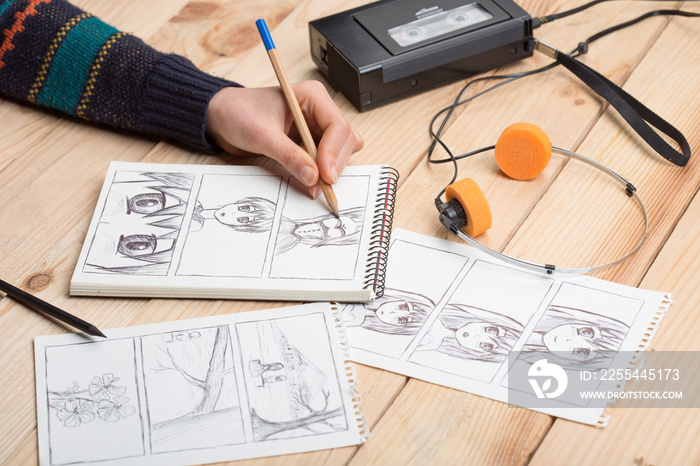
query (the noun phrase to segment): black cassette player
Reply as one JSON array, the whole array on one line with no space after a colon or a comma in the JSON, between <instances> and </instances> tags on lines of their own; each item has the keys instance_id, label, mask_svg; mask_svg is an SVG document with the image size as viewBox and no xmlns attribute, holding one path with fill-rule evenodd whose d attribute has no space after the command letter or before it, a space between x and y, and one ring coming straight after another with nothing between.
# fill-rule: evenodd
<instances>
[{"instance_id":1,"label":"black cassette player","mask_svg":"<svg viewBox=\"0 0 700 466\"><path fill-rule=\"evenodd\" d=\"M480 72L531 56L532 52L525 45L532 36L531 16L511 0L479 0L465 3L459 0L383 0L313 21L309 23L311 52L312 58L324 76L336 87L361 111L365 110Z\"/></svg>"}]
</instances>

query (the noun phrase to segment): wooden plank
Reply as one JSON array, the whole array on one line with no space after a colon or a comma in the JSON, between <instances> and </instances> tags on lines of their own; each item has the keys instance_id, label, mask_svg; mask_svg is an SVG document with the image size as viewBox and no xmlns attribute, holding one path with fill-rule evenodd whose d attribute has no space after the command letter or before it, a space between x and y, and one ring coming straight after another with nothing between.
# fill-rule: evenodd
<instances>
[{"instance_id":1,"label":"wooden plank","mask_svg":"<svg viewBox=\"0 0 700 466\"><path fill-rule=\"evenodd\" d=\"M125 32L131 33L147 41L173 17L189 4L188 0L153 0L146 2L142 2L131 0L116 2L112 2L100 0L69 0L73 4Z\"/></svg>"},{"instance_id":2,"label":"wooden plank","mask_svg":"<svg viewBox=\"0 0 700 466\"><path fill-rule=\"evenodd\" d=\"M551 257L553 261L563 260L587 263L603 262L621 255L635 244L641 232L641 215L618 187L579 163L569 163L518 233L508 250ZM644 245L631 260L615 268L596 274L600 277L636 286L700 186L700 165L696 157L683 169L666 161L647 146L627 125L613 109L608 109L581 147L580 152L586 154L624 176L636 186L641 197L646 202L650 220L650 230ZM674 18L626 84L625 89L680 129L689 140L691 147L696 147L700 138L698 108L700 97L693 86L682 86L688 77L697 73L699 56L696 50L697 39L687 33L693 19ZM547 236L535 231L546 218L548 229ZM663 79L658 79L660 68L664 68ZM559 242L554 243L552 238L568 238Z\"/></svg>"},{"instance_id":3,"label":"wooden plank","mask_svg":"<svg viewBox=\"0 0 700 466\"><path fill-rule=\"evenodd\" d=\"M696 409L613 408L607 413L612 415L610 425L604 429L598 429L559 419L554 424L533 458L532 465L566 464L636 464L641 465L686 464L697 464L700 460L700 445L697 441L700 422ZM697 195L685 213L639 287L672 291L674 302L662 323L650 348L657 351L698 351L700 347L697 338L700 327L700 277L695 270L700 260L700 221L700 195Z\"/></svg>"},{"instance_id":4,"label":"wooden plank","mask_svg":"<svg viewBox=\"0 0 700 466\"><path fill-rule=\"evenodd\" d=\"M210 70L216 66L233 66L253 48L260 43L259 35L254 23L260 17L266 18L270 28L274 27L293 11L301 1L283 2L256 2L255 8L250 8L250 2L237 0L225 2L189 2L161 28L150 41L156 48L185 56L193 60L201 69Z\"/></svg>"},{"instance_id":5,"label":"wooden plank","mask_svg":"<svg viewBox=\"0 0 700 466\"><path fill-rule=\"evenodd\" d=\"M616 148L606 155L604 163L617 165L617 169L632 173L642 181L636 184L650 204L652 227L649 243L630 263L605 275L617 281L637 283L641 280L640 287L671 292L674 301L650 348L659 351L696 351L700 348L696 336L700 328L700 317L696 314L700 304L700 285L697 273L689 273L700 258L700 247L696 240L700 235L700 207L698 161L695 157L684 170L673 167L640 149L638 141L619 142L620 137L610 130L612 116L600 121L607 126L592 147ZM533 458L533 464L551 464L565 460L570 464L694 464L700 461L700 447L696 439L700 423L694 409L633 409L611 408L611 423L606 429L595 429L558 419ZM698 52L687 47L692 20L674 19L629 82L629 91L642 97L653 106L669 102L661 115L676 123L689 139L691 147L697 147L699 141L697 107L700 102L696 92L680 84L697 73ZM700 11L696 5L686 4L683 9ZM659 79L660 62L668 63ZM670 50L683 50L682 54L670 56ZM657 84L649 87L651 78ZM620 156L630 153L634 158ZM566 442L575 437L577 442Z\"/></svg>"},{"instance_id":6,"label":"wooden plank","mask_svg":"<svg viewBox=\"0 0 700 466\"><path fill-rule=\"evenodd\" d=\"M399 397L383 417L366 444L362 446L350 464L354 465L377 464L449 464L472 465L497 464L524 464L547 431L552 421L548 416L487 399L417 380L411 379Z\"/></svg>"}]
</instances>

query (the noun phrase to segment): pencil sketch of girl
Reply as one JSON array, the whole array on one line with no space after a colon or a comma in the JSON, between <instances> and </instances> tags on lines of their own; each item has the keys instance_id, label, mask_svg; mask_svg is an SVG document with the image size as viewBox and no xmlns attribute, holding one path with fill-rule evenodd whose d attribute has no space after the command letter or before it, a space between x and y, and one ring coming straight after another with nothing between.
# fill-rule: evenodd
<instances>
[{"instance_id":1,"label":"pencil sketch of girl","mask_svg":"<svg viewBox=\"0 0 700 466\"><path fill-rule=\"evenodd\" d=\"M521 358L534 361L540 359L548 353L556 355L558 365L561 360L573 369L584 367L589 368L604 368L608 366L615 353L620 347L629 329L628 325L620 321L591 312L564 306L551 305L547 310L524 346Z\"/></svg>"},{"instance_id":2,"label":"pencil sketch of girl","mask_svg":"<svg viewBox=\"0 0 700 466\"><path fill-rule=\"evenodd\" d=\"M282 216L280 230L274 254L280 254L290 250L300 243L313 248L329 246L337 246L354 245L359 243L364 215L364 207L340 210L338 217L332 214L326 214L312 218L298 219L292 219Z\"/></svg>"},{"instance_id":3,"label":"pencil sketch of girl","mask_svg":"<svg viewBox=\"0 0 700 466\"><path fill-rule=\"evenodd\" d=\"M477 307L461 304L450 303L446 305L418 346L417 351L437 351L455 358L475 360L486 362L502 362L506 357L522 333L524 327L519 322L507 316Z\"/></svg>"},{"instance_id":4,"label":"pencil sketch of girl","mask_svg":"<svg viewBox=\"0 0 700 466\"><path fill-rule=\"evenodd\" d=\"M434 302L429 298L420 294L396 289L385 288L383 296L367 304L348 305L343 311L346 326L359 326L372 331L395 335L415 335L423 324L435 306Z\"/></svg>"},{"instance_id":5,"label":"pencil sketch of girl","mask_svg":"<svg viewBox=\"0 0 700 466\"><path fill-rule=\"evenodd\" d=\"M275 251L275 256L290 250L299 244L303 244L313 248L328 246L354 245L359 243L364 214L364 208L358 207L349 209L341 210L338 217L328 214L312 218L292 219L282 216ZM240 232L255 233L269 232L273 224L276 207L275 203L267 199L259 197L247 197L215 209L206 209L200 205L196 208L193 217L193 223L201 225L208 219L214 219L220 223Z\"/></svg>"},{"instance_id":6,"label":"pencil sketch of girl","mask_svg":"<svg viewBox=\"0 0 700 466\"><path fill-rule=\"evenodd\" d=\"M228 226L237 231L253 233L269 232L272 228L276 207L275 203L267 199L260 197L247 197L228 204L221 207L212 209L206 209L200 204L196 205L192 220L196 224L203 225L206 219L214 219L224 225Z\"/></svg>"}]
</instances>

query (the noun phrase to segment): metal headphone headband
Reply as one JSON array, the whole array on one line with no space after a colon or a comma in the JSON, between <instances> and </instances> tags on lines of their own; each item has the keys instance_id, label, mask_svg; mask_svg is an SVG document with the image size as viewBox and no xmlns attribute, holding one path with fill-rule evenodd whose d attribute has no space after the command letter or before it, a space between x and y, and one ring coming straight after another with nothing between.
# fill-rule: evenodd
<instances>
[{"instance_id":1,"label":"metal headphone headband","mask_svg":"<svg viewBox=\"0 0 700 466\"><path fill-rule=\"evenodd\" d=\"M469 244L490 255L507 263L530 270L550 274L583 274L601 270L617 264L627 259L640 248L646 237L648 229L648 215L644 205L635 188L630 182L609 168L589 158L568 150L552 146L552 150L584 162L602 171L623 185L628 196L633 197L640 207L644 216L644 232L640 240L635 247L624 255L612 261L603 264L580 268L558 268L554 265L534 263L503 254L485 246L466 233L454 223L454 219L445 207L447 203L441 204L436 203L440 216L440 222L450 231ZM492 146L474 152L481 152L494 147Z\"/></svg>"}]
</instances>

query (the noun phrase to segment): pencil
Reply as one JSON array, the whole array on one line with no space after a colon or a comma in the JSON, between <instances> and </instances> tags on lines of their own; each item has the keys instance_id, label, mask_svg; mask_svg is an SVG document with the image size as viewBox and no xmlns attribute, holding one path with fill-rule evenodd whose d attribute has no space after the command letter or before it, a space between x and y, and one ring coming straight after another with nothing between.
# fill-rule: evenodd
<instances>
[{"instance_id":1,"label":"pencil","mask_svg":"<svg viewBox=\"0 0 700 466\"><path fill-rule=\"evenodd\" d=\"M33 310L38 312L55 318L87 334L94 336L107 337L97 327L50 304L0 279L0 291Z\"/></svg>"},{"instance_id":2,"label":"pencil","mask_svg":"<svg viewBox=\"0 0 700 466\"><path fill-rule=\"evenodd\" d=\"M258 19L256 24L283 92L286 101L290 109L306 150L313 160L317 161L317 149L314 141L293 90L289 79L282 65L282 63L264 19ZM325 197L333 213L337 216L339 215L339 210L336 196L331 186L319 178L319 182L323 191Z\"/></svg>"}]
</instances>

